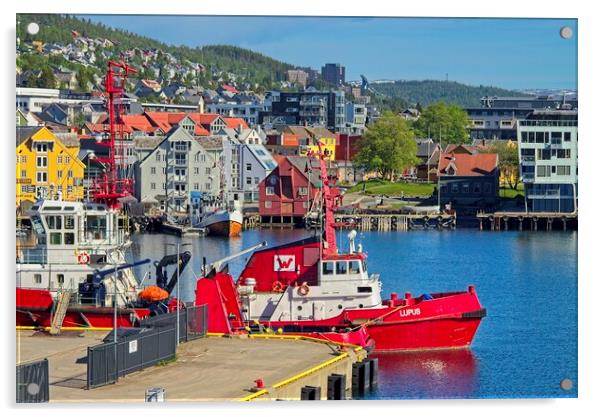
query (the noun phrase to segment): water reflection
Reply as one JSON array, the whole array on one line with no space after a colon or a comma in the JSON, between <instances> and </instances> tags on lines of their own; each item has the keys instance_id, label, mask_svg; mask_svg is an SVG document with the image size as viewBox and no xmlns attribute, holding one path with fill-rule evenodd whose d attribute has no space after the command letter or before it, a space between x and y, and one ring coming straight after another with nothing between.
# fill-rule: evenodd
<instances>
[{"instance_id":1,"label":"water reflection","mask_svg":"<svg viewBox=\"0 0 602 417\"><path fill-rule=\"evenodd\" d=\"M474 397L477 390L478 361L474 353L468 349L459 349L455 350L445 350L375 354L372 356L379 359L379 384L377 389L366 398L461 398Z\"/></svg>"}]
</instances>

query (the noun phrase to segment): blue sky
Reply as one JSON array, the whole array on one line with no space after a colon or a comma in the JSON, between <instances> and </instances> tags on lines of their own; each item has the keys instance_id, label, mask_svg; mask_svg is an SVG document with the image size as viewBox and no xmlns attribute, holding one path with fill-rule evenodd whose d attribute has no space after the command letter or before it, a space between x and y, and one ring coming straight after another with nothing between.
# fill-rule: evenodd
<instances>
[{"instance_id":1,"label":"blue sky","mask_svg":"<svg viewBox=\"0 0 602 417\"><path fill-rule=\"evenodd\" d=\"M86 18L154 38L169 44L195 46L213 44L229 44L251 49L292 64L320 69L325 62L339 62L346 66L347 80L359 80L360 73L371 79L446 79L477 85L490 85L514 89L529 88L577 88L577 22L573 19L473 19L409 18L265 17L211 16L153 16L87 15ZM573 31L572 39L562 39L559 33L562 26L570 26Z\"/></svg>"}]
</instances>

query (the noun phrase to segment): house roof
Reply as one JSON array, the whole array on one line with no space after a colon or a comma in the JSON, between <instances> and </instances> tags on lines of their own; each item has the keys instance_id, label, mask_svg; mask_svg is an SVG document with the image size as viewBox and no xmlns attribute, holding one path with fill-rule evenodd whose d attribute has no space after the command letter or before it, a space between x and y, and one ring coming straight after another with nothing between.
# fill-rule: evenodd
<instances>
[{"instance_id":1,"label":"house roof","mask_svg":"<svg viewBox=\"0 0 602 417\"><path fill-rule=\"evenodd\" d=\"M245 120L241 118L228 117L222 118L225 122L227 127L235 129L235 128L239 128L241 126L245 129L249 127Z\"/></svg>"},{"instance_id":2,"label":"house roof","mask_svg":"<svg viewBox=\"0 0 602 417\"><path fill-rule=\"evenodd\" d=\"M18 146L27 140L41 129L44 127L35 127L17 126L16 131L16 146Z\"/></svg>"},{"instance_id":3,"label":"house roof","mask_svg":"<svg viewBox=\"0 0 602 417\"><path fill-rule=\"evenodd\" d=\"M451 153L453 152L457 154L461 153L468 154L474 154L478 152L478 148L475 146L463 144L448 144L445 148L444 153Z\"/></svg>"},{"instance_id":4,"label":"house roof","mask_svg":"<svg viewBox=\"0 0 602 417\"><path fill-rule=\"evenodd\" d=\"M223 149L223 144L222 139L221 137L211 136L207 136L203 137L199 137L195 139L206 151L215 150L219 150Z\"/></svg>"},{"instance_id":5,"label":"house roof","mask_svg":"<svg viewBox=\"0 0 602 417\"><path fill-rule=\"evenodd\" d=\"M438 176L477 176L492 175L495 171L498 165L498 155L489 153L479 153L471 154L450 152L442 154L439 160L438 171Z\"/></svg>"}]
</instances>

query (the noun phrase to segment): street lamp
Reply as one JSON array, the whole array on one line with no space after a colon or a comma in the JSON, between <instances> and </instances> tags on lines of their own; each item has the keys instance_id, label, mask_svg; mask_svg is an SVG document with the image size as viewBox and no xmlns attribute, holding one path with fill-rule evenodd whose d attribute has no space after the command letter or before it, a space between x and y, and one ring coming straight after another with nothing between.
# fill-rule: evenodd
<instances>
[{"instance_id":1,"label":"street lamp","mask_svg":"<svg viewBox=\"0 0 602 417\"><path fill-rule=\"evenodd\" d=\"M167 243L166 246L175 246L177 255L176 272L177 276L176 289L176 297L178 304L177 303L176 326L176 345L178 345L180 340L180 313L179 309L180 297L180 290L179 292L180 284L180 247L189 246L193 245L190 243L183 243L177 242L179 243Z\"/></svg>"}]
</instances>

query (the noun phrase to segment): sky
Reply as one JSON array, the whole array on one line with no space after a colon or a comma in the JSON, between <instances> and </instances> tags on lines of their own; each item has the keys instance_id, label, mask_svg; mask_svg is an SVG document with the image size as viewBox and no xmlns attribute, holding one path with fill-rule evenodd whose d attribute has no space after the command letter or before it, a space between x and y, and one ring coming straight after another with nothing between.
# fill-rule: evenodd
<instances>
[{"instance_id":1,"label":"sky","mask_svg":"<svg viewBox=\"0 0 602 417\"><path fill-rule=\"evenodd\" d=\"M346 66L346 80L359 80L362 73L370 80L386 79L397 80L447 79L473 85L484 85L515 89L577 89L577 19L488 19L301 17L185 16L163 16L85 15L84 17L117 28L121 28L174 45L200 46L214 44L228 44L250 49L291 64L319 69L326 62L340 63ZM565 26L571 27L573 35L569 40L560 37L560 29Z\"/></svg>"}]
</instances>

